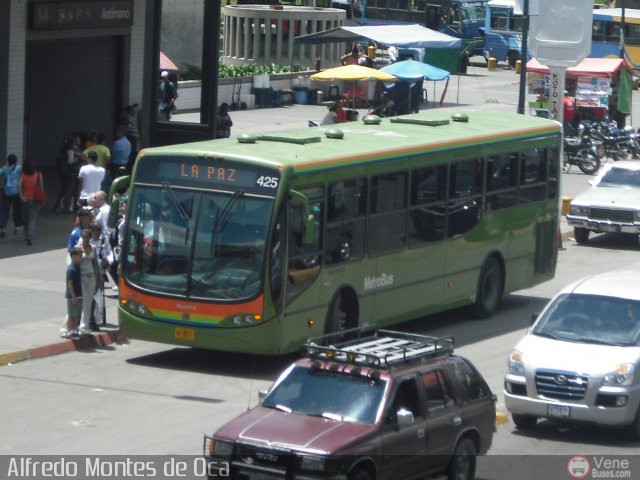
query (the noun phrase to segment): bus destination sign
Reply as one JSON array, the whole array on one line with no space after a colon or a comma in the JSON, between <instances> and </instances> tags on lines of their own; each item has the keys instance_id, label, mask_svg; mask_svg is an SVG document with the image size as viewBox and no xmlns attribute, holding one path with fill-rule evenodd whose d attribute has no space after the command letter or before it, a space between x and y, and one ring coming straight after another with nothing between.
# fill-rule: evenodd
<instances>
[{"instance_id":1,"label":"bus destination sign","mask_svg":"<svg viewBox=\"0 0 640 480\"><path fill-rule=\"evenodd\" d=\"M157 183L167 181L170 185L189 187L231 190L241 190L247 193L275 196L279 181L279 173L277 169L272 169L209 157L154 157L146 156L139 159L140 164L137 169L136 180L141 183Z\"/></svg>"}]
</instances>

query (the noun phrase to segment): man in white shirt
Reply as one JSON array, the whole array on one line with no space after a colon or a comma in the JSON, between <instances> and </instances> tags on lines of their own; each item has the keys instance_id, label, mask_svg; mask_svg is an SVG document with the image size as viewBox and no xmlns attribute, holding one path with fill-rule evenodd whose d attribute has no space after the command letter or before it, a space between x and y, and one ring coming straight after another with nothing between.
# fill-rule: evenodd
<instances>
[{"instance_id":1,"label":"man in white shirt","mask_svg":"<svg viewBox=\"0 0 640 480\"><path fill-rule=\"evenodd\" d=\"M79 203L82 206L87 206L88 202L88 197L96 192L100 191L101 185L105 175L105 168L96 165L98 154L91 150L87 155L87 164L81 167L78 174L80 194Z\"/></svg>"},{"instance_id":2,"label":"man in white shirt","mask_svg":"<svg viewBox=\"0 0 640 480\"><path fill-rule=\"evenodd\" d=\"M110 212L110 206L107 202L107 194L103 191L97 191L93 196L94 207L96 212L94 221L100 225L102 232L108 236L112 235L112 230L108 226L108 220Z\"/></svg>"}]
</instances>

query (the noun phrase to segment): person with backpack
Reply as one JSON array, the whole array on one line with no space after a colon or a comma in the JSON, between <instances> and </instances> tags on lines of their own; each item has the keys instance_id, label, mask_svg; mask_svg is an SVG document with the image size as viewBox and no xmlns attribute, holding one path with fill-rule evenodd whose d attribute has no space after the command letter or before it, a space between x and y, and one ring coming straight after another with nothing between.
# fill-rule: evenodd
<instances>
[{"instance_id":1,"label":"person with backpack","mask_svg":"<svg viewBox=\"0 0 640 480\"><path fill-rule=\"evenodd\" d=\"M22 169L18 164L16 155L10 154L7 158L7 163L0 172L0 184L2 184L0 218L0 237L5 237L5 229L12 211L13 211L14 233L17 234L24 224L21 207L19 191L19 180Z\"/></svg>"},{"instance_id":2,"label":"person with backpack","mask_svg":"<svg viewBox=\"0 0 640 480\"><path fill-rule=\"evenodd\" d=\"M167 71L163 71L161 74L161 81L159 87L159 93L158 97L159 103L159 119L169 121L175 108L175 101L178 97L177 86L174 82L172 82Z\"/></svg>"},{"instance_id":3,"label":"person with backpack","mask_svg":"<svg viewBox=\"0 0 640 480\"><path fill-rule=\"evenodd\" d=\"M63 144L60 149L56 160L56 164L59 177L60 189L54 208L56 213L74 213L77 200L77 178L80 167L83 162L82 152L80 148L80 138L74 135L73 137L64 140Z\"/></svg>"},{"instance_id":4,"label":"person with backpack","mask_svg":"<svg viewBox=\"0 0 640 480\"><path fill-rule=\"evenodd\" d=\"M38 195L37 190L44 191L44 183L42 173L36 170L34 163L28 159L24 159L22 171L19 180L19 193L21 201L22 213L24 224L25 241L28 246L32 245L33 239L35 232L38 212L42 204L38 199Z\"/></svg>"}]
</instances>

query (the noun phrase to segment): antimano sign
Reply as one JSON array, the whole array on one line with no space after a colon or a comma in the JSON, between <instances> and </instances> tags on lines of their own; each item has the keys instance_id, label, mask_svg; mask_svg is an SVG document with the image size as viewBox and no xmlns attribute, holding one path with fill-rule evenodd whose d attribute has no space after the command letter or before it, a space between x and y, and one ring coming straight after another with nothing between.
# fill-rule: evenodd
<instances>
[{"instance_id":1,"label":"antimano sign","mask_svg":"<svg viewBox=\"0 0 640 480\"><path fill-rule=\"evenodd\" d=\"M83 28L97 28L131 26L133 22L133 0L120 0L118 1L78 2L38 2L31 4L30 15L30 30L57 30Z\"/></svg>"}]
</instances>

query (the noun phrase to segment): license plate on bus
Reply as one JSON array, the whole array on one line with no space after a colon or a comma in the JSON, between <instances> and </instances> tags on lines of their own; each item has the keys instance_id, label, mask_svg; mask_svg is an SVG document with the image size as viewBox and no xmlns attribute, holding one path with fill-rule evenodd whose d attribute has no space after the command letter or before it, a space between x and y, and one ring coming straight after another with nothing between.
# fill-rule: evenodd
<instances>
[{"instance_id":1,"label":"license plate on bus","mask_svg":"<svg viewBox=\"0 0 640 480\"><path fill-rule=\"evenodd\" d=\"M174 331L174 336L176 339L183 340L187 340L191 341L195 340L195 329L191 328L180 327L176 327Z\"/></svg>"},{"instance_id":2,"label":"license plate on bus","mask_svg":"<svg viewBox=\"0 0 640 480\"><path fill-rule=\"evenodd\" d=\"M554 418L570 418L570 411L571 407L567 406L548 404L548 416Z\"/></svg>"}]
</instances>

